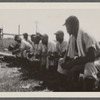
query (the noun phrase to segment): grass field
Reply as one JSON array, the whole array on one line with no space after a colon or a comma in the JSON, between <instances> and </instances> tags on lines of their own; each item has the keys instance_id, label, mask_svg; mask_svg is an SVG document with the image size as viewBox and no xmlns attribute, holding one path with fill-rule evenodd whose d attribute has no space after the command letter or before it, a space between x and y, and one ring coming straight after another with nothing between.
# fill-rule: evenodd
<instances>
[{"instance_id":1,"label":"grass field","mask_svg":"<svg viewBox=\"0 0 100 100\"><path fill-rule=\"evenodd\" d=\"M15 64L14 64L11 62L7 63L9 62L2 62L1 60L0 65L0 92L27 92L38 91L42 91L46 92L47 91L51 91L46 88L42 88L38 89L34 88L40 85L39 84L41 81L34 78L34 73L33 76L31 72L31 75L28 69L27 71L27 68L22 68L22 66Z\"/></svg>"}]
</instances>

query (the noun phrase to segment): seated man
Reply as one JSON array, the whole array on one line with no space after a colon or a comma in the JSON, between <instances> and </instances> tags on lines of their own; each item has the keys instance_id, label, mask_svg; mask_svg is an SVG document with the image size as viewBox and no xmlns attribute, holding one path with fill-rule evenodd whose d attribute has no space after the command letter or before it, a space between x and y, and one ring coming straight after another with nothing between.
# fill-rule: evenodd
<instances>
[{"instance_id":1,"label":"seated man","mask_svg":"<svg viewBox=\"0 0 100 100\"><path fill-rule=\"evenodd\" d=\"M32 43L28 38L28 33L23 33L23 39L29 43L32 44Z\"/></svg>"},{"instance_id":2,"label":"seated man","mask_svg":"<svg viewBox=\"0 0 100 100\"><path fill-rule=\"evenodd\" d=\"M12 53L18 57L26 58L26 53L28 50L29 52L31 48L32 50L32 45L26 41L22 40L19 36L15 36L15 38L14 38L16 42L19 46L20 47L14 50L13 51Z\"/></svg>"},{"instance_id":3,"label":"seated man","mask_svg":"<svg viewBox=\"0 0 100 100\"><path fill-rule=\"evenodd\" d=\"M34 37L34 55L36 59L39 59L40 57L40 47L42 46L41 41L40 43L41 37L37 35Z\"/></svg>"},{"instance_id":4,"label":"seated man","mask_svg":"<svg viewBox=\"0 0 100 100\"><path fill-rule=\"evenodd\" d=\"M32 46L33 46L33 49L31 50L32 56L30 55L30 60L31 60L31 57L33 57L32 59L35 59L36 58L37 59L37 58L40 58L38 57L40 55L40 50L39 49L41 45L40 39L41 40L41 37L39 35L33 35L31 36L31 40L32 40ZM35 56L33 57L33 56ZM36 57L34 58L34 57Z\"/></svg>"},{"instance_id":5,"label":"seated man","mask_svg":"<svg viewBox=\"0 0 100 100\"><path fill-rule=\"evenodd\" d=\"M56 48L54 44L51 42L49 42L48 37L48 35L44 34L42 37L42 45L40 49L41 51L41 66L44 71L48 70L52 70L56 68L54 68L54 62L55 64L54 60L53 56L54 58L54 55L55 51L56 53Z\"/></svg>"},{"instance_id":6,"label":"seated man","mask_svg":"<svg viewBox=\"0 0 100 100\"><path fill-rule=\"evenodd\" d=\"M64 32L62 31L58 31L54 34L56 35L56 39L57 43L56 44L56 54L57 52L56 57L57 63L59 62L57 61L61 58L63 58L66 52L67 48L67 41L64 41Z\"/></svg>"},{"instance_id":7,"label":"seated man","mask_svg":"<svg viewBox=\"0 0 100 100\"><path fill-rule=\"evenodd\" d=\"M28 54L28 58L31 62L32 60L32 67L34 64L34 68L38 71L40 70L40 60L41 54L40 53L41 41L40 43L41 37L37 35L34 36L34 39L33 43L34 41L33 48L31 51L32 52Z\"/></svg>"},{"instance_id":8,"label":"seated man","mask_svg":"<svg viewBox=\"0 0 100 100\"><path fill-rule=\"evenodd\" d=\"M34 47L34 40L35 34L33 34L30 36L31 40L32 50L31 48L29 53L28 51L27 58L28 59L31 61L33 60L33 56L34 56L33 52L35 48Z\"/></svg>"},{"instance_id":9,"label":"seated man","mask_svg":"<svg viewBox=\"0 0 100 100\"><path fill-rule=\"evenodd\" d=\"M95 60L97 50L96 45L96 41L90 36L82 30L80 29L79 24L79 20L74 16L70 16L66 21L64 25L65 25L68 33L70 35L70 39L69 39L67 52L65 57L59 61L58 72L67 76L69 82L72 83L78 78L80 73L83 71L84 71L84 84L85 90L91 90L93 89L93 85L98 82L97 72L98 73L95 63L96 59ZM100 70L100 65L98 67Z\"/></svg>"}]
</instances>

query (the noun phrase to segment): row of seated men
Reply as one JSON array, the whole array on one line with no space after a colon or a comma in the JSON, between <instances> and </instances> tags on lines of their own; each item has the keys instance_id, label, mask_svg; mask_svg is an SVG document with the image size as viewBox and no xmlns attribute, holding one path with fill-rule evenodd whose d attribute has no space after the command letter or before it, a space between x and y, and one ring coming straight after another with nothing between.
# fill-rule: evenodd
<instances>
[{"instance_id":1,"label":"row of seated men","mask_svg":"<svg viewBox=\"0 0 100 100\"><path fill-rule=\"evenodd\" d=\"M47 34L42 35L39 33L32 35L31 36L31 42L28 38L28 34L26 33L23 34L24 38L22 39L18 36L16 35L14 39L16 42L16 46L11 46L10 44L9 49L9 50L13 52L11 53L17 56L16 57L26 58L31 61L36 62L40 61L41 63L42 68L45 70L50 68L52 68L48 66L53 66L58 63L54 61L56 59L54 58L59 58L63 57L66 51L67 47L67 43L68 42L64 41L64 35L63 31L58 31L55 33L57 41L62 41L61 42L61 44L58 42L56 46L54 43L50 42Z\"/></svg>"},{"instance_id":2,"label":"row of seated men","mask_svg":"<svg viewBox=\"0 0 100 100\"><path fill-rule=\"evenodd\" d=\"M63 77L61 82L65 83L65 81L66 79L69 84L75 83L73 82L78 81L80 73L83 73L83 84L84 82L83 89L86 90L90 90L97 89L99 85L99 81L98 74L100 70L100 59L99 61L100 53L100 46L97 41L93 38L87 33L83 31L80 27L79 21L77 17L75 16L69 16L66 20L64 24L64 26L65 26L70 38L69 39L68 44L65 40L64 42L64 35L63 31L57 31L55 34L57 43L56 44L56 45L49 41L49 38L47 34L42 35L38 33L35 35L31 35L31 41L28 40L28 34L24 33L24 39L26 40L22 40L19 36L15 36L15 38L14 38L17 43L16 49L12 50L12 47L10 47L10 49L14 55L18 56L16 57L21 57L29 59L31 61L39 64L40 62L40 69L44 71L54 71L60 79L60 76ZM70 86L66 86L69 87L73 85L71 85Z\"/></svg>"}]
</instances>

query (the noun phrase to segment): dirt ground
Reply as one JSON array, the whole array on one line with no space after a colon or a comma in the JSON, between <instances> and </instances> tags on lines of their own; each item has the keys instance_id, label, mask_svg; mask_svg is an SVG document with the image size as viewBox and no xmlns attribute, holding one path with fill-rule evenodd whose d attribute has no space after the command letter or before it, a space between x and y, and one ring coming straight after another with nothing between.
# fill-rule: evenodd
<instances>
[{"instance_id":1,"label":"dirt ground","mask_svg":"<svg viewBox=\"0 0 100 100\"><path fill-rule=\"evenodd\" d=\"M42 80L38 80L34 78L34 73L33 75L29 73L29 71L25 68L26 69L22 68L22 66L15 64L11 62L0 61L0 92L30 92L35 91L33 92L38 91L44 91L42 92L51 91L46 88L38 89L34 88L40 85L39 84L41 81Z\"/></svg>"}]
</instances>

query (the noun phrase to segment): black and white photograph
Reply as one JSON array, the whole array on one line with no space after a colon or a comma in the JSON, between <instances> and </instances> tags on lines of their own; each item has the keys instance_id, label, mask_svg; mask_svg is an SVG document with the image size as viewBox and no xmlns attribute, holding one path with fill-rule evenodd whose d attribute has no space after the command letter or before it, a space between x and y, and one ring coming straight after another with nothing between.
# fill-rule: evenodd
<instances>
[{"instance_id":1,"label":"black and white photograph","mask_svg":"<svg viewBox=\"0 0 100 100\"><path fill-rule=\"evenodd\" d=\"M94 5L93 7L87 8L92 5L82 5L80 8L79 5L74 4L69 7L65 4L50 4L48 9L48 5L44 4L45 5L37 5L36 9L35 6L31 4L28 6L24 3L22 8L16 6L12 8L7 9L6 5L5 7L0 7L0 92L99 92L100 90L100 4Z\"/></svg>"}]
</instances>

